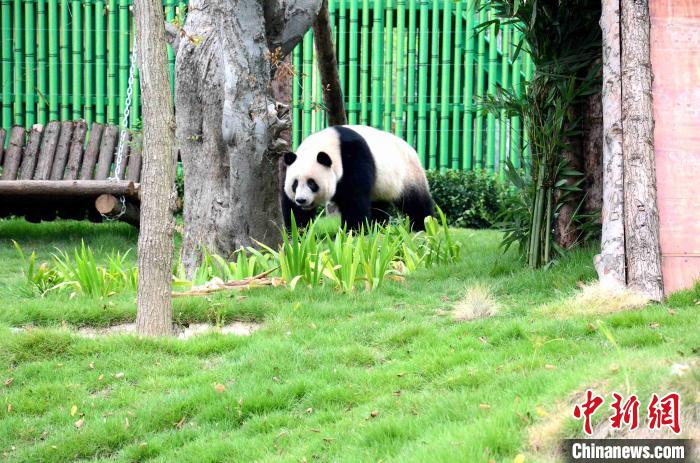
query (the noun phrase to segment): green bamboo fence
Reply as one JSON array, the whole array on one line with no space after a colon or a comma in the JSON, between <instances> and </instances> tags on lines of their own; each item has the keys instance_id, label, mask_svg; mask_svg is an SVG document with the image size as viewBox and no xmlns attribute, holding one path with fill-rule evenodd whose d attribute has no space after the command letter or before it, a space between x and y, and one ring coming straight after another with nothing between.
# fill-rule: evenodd
<instances>
[{"instance_id":1,"label":"green bamboo fence","mask_svg":"<svg viewBox=\"0 0 700 463\"><path fill-rule=\"evenodd\" d=\"M478 28L492 14L485 10L475 10L474 3L466 0L328 0L337 52L340 82L345 96L349 124L368 124L397 134L416 148L425 167L436 169L486 169L503 176L507 160L520 167L528 162L529 154L523 121L505 113L484 115L478 108L478 99L504 88L519 96L534 70L527 53L514 54L521 35L514 26ZM83 118L90 122L121 124L128 82L133 31L132 0L0 0L0 126L7 129L13 124L28 125L59 119ZM291 55L295 72L292 89L292 142L295 147L308 135L327 126L314 50L313 34L310 30ZM186 3L176 0L164 0L165 17L170 21L182 22L186 13ZM130 124L137 125L140 117L140 97L136 72ZM174 87L175 55L168 51L171 83Z\"/></svg>"}]
</instances>

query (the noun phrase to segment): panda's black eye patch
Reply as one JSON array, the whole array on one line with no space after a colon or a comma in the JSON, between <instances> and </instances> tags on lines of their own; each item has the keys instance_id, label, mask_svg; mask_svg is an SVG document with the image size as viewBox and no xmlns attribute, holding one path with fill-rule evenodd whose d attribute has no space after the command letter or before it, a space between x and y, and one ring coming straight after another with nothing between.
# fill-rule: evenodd
<instances>
[{"instance_id":1,"label":"panda's black eye patch","mask_svg":"<svg viewBox=\"0 0 700 463\"><path fill-rule=\"evenodd\" d=\"M292 191L295 192L297 188L298 184L298 180L294 180L294 181L291 188L292 188Z\"/></svg>"},{"instance_id":2,"label":"panda's black eye patch","mask_svg":"<svg viewBox=\"0 0 700 463\"><path fill-rule=\"evenodd\" d=\"M309 179L307 182L307 184L310 190L314 193L315 193L319 191L319 187L318 185L313 179Z\"/></svg>"}]
</instances>

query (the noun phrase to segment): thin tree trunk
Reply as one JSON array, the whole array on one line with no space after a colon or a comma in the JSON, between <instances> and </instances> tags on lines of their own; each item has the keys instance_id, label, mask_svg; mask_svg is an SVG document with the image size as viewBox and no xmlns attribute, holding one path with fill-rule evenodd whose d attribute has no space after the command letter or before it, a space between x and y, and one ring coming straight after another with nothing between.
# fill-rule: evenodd
<instances>
[{"instance_id":1,"label":"thin tree trunk","mask_svg":"<svg viewBox=\"0 0 700 463\"><path fill-rule=\"evenodd\" d=\"M602 231L601 240L601 253L593 258L600 282L604 285L612 287L624 287L626 283L625 262L624 194L622 112L621 61L620 36L620 0L603 0L601 22L603 45L603 81L602 94L603 116L603 206L601 212Z\"/></svg>"},{"instance_id":2,"label":"thin tree trunk","mask_svg":"<svg viewBox=\"0 0 700 463\"><path fill-rule=\"evenodd\" d=\"M342 89L340 84L338 72L338 67L333 40L331 25L328 8L328 0L323 0L322 4L317 17L313 24L314 40L317 56L317 61L322 84L324 104L327 112L329 125L343 125L347 124L347 120Z\"/></svg>"},{"instance_id":3,"label":"thin tree trunk","mask_svg":"<svg viewBox=\"0 0 700 463\"><path fill-rule=\"evenodd\" d=\"M650 56L650 22L648 2L644 0L622 0L621 5L622 104L624 175L625 244L628 286L645 294L652 300L661 300L663 296L659 233L659 218L656 200L656 185L653 132L652 78Z\"/></svg>"},{"instance_id":4,"label":"thin tree trunk","mask_svg":"<svg viewBox=\"0 0 700 463\"><path fill-rule=\"evenodd\" d=\"M161 0L135 0L137 40L140 66L140 77L144 123L141 219L138 246L138 268L139 272L138 293L137 330L140 335L172 335L172 312L171 289L174 223L173 213L176 195L174 190L176 150L174 113L169 83L163 9Z\"/></svg>"},{"instance_id":5,"label":"thin tree trunk","mask_svg":"<svg viewBox=\"0 0 700 463\"><path fill-rule=\"evenodd\" d=\"M196 37L200 40L180 40L176 65L177 131L185 175L184 222L182 261L188 274L192 274L198 265L202 246L226 258L242 246L252 246L260 242L274 246L279 242L282 225L277 177L279 152L289 147L279 135L289 127L289 118L283 117L271 96L271 61L283 58L303 36L316 16L321 0L191 0L184 30L186 38Z\"/></svg>"}]
</instances>

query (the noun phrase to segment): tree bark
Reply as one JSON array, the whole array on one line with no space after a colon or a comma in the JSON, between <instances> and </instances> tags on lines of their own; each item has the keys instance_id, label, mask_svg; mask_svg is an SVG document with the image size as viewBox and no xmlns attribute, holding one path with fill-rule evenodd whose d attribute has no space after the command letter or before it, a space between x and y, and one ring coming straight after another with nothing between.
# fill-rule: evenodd
<instances>
[{"instance_id":1,"label":"tree bark","mask_svg":"<svg viewBox=\"0 0 700 463\"><path fill-rule=\"evenodd\" d=\"M323 98L328 118L329 125L343 125L347 124L347 120L342 89L339 81L338 68L328 8L328 0L323 1L316 20L313 24L314 40L317 56L317 61L321 79L323 94Z\"/></svg>"},{"instance_id":2,"label":"tree bark","mask_svg":"<svg viewBox=\"0 0 700 463\"><path fill-rule=\"evenodd\" d=\"M321 0L274 1L246 0L191 0L185 27L185 37L198 37L197 41L181 39L176 60L177 135L183 162L185 185L182 261L188 274L192 275L199 262L202 247L226 257L242 246L254 245L259 241L273 246L278 243L282 226L276 177L278 155L289 145L278 135L289 126L289 119L279 117L278 109L271 97L271 55L269 48L281 50L282 55L275 53L275 59L282 59L304 35L315 18Z\"/></svg>"},{"instance_id":3,"label":"tree bark","mask_svg":"<svg viewBox=\"0 0 700 463\"><path fill-rule=\"evenodd\" d=\"M656 185L653 132L652 78L650 56L650 23L648 0L622 0L621 5L622 109L624 177L625 248L628 286L645 294L652 300L660 301L663 297L663 285L661 269L659 230L659 218L656 200Z\"/></svg>"},{"instance_id":4,"label":"tree bark","mask_svg":"<svg viewBox=\"0 0 700 463\"><path fill-rule=\"evenodd\" d=\"M144 128L141 217L141 225L138 243L138 289L137 332L141 335L155 336L172 334L172 308L171 291L174 221L173 213L176 197L174 185L175 179L175 161L177 157L174 112L170 90L163 7L161 0L135 0L137 46L140 56L140 79Z\"/></svg>"},{"instance_id":5,"label":"tree bark","mask_svg":"<svg viewBox=\"0 0 700 463\"><path fill-rule=\"evenodd\" d=\"M603 0L601 22L603 49L603 81L602 94L603 116L603 206L601 212L602 229L601 240L601 253L593 258L601 285L622 288L626 285L625 260L624 194L622 112L621 56L620 31L620 0Z\"/></svg>"}]
</instances>

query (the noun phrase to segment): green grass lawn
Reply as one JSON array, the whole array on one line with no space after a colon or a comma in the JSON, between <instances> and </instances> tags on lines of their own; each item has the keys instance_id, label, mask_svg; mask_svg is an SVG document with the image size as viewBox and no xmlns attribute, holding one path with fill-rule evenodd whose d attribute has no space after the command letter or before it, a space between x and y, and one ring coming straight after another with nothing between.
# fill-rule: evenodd
<instances>
[{"instance_id":1,"label":"green grass lawn","mask_svg":"<svg viewBox=\"0 0 700 463\"><path fill-rule=\"evenodd\" d=\"M700 287L674 296L664 304L607 314L586 313L586 307L568 312L579 283L593 282L592 250L578 250L544 271L525 270L514 253L502 254L497 231L454 230L454 235L463 243L462 260L454 265L417 271L402 283L390 282L375 292L343 295L329 288L287 290L263 288L243 293L220 293L207 298L175 299L174 312L177 323L256 320L264 327L246 338L210 333L186 340L116 336L88 339L75 335L71 326L105 326L135 319L135 294L120 295L101 300L56 293L43 298L27 293L20 260L10 241L46 260L56 247L69 251L83 240L103 259L110 250L136 247L136 232L126 225L65 222L34 225L15 220L0 222L0 381L0 452L0 460L33 462L90 461L276 462L280 461L511 462L520 453L529 461L548 461L553 450L544 444L559 437L580 435L581 424L570 418L572 400L579 401L587 386L607 396L612 391L639 394L644 408L651 392L681 391L686 412L697 418L700 383L697 355L700 350ZM496 316L464 323L453 320L452 307L473 287L486 287L500 307ZM672 363L688 364L691 370L683 376L670 375ZM608 411L598 412L597 422L608 417ZM11 328L32 325L32 329L19 332Z\"/></svg>"}]
</instances>

